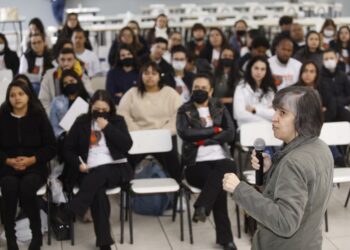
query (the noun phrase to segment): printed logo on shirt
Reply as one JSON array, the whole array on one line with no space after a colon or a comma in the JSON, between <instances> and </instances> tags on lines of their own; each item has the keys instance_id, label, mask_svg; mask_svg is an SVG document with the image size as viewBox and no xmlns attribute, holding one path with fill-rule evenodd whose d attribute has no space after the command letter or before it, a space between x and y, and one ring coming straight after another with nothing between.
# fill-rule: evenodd
<instances>
[{"instance_id":1,"label":"printed logo on shirt","mask_svg":"<svg viewBox=\"0 0 350 250\"><path fill-rule=\"evenodd\" d=\"M39 74L40 70L40 67L38 66L34 66L33 70L32 71L33 74Z\"/></svg>"},{"instance_id":2,"label":"printed logo on shirt","mask_svg":"<svg viewBox=\"0 0 350 250\"><path fill-rule=\"evenodd\" d=\"M91 130L90 141L90 148L98 146L102 136L101 131L93 130Z\"/></svg>"},{"instance_id":3,"label":"printed logo on shirt","mask_svg":"<svg viewBox=\"0 0 350 250\"><path fill-rule=\"evenodd\" d=\"M211 120L212 122L212 119L210 115L206 116L208 117L200 117L200 122L203 127L207 127L207 125Z\"/></svg>"},{"instance_id":4,"label":"printed logo on shirt","mask_svg":"<svg viewBox=\"0 0 350 250\"><path fill-rule=\"evenodd\" d=\"M280 86L283 82L288 86L292 84L293 84L293 76L292 74L282 75L278 75L274 74L273 76L274 78L274 82L276 87Z\"/></svg>"}]
</instances>

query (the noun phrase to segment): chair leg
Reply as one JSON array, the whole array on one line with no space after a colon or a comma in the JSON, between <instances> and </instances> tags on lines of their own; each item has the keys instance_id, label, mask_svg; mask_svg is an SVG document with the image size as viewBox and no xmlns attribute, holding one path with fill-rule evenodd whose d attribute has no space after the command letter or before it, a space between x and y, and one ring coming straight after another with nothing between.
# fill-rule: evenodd
<instances>
[{"instance_id":1,"label":"chair leg","mask_svg":"<svg viewBox=\"0 0 350 250\"><path fill-rule=\"evenodd\" d=\"M346 209L350 196L350 187L349 190L346 201L344 206Z\"/></svg>"},{"instance_id":2,"label":"chair leg","mask_svg":"<svg viewBox=\"0 0 350 250\"><path fill-rule=\"evenodd\" d=\"M130 191L129 190L128 201L129 218L129 228L130 240L130 244L133 244L133 223L132 206L132 195Z\"/></svg>"},{"instance_id":3,"label":"chair leg","mask_svg":"<svg viewBox=\"0 0 350 250\"><path fill-rule=\"evenodd\" d=\"M238 238L241 238L241 234L240 219L240 212L238 204L236 204L236 212L237 222Z\"/></svg>"},{"instance_id":4,"label":"chair leg","mask_svg":"<svg viewBox=\"0 0 350 250\"><path fill-rule=\"evenodd\" d=\"M175 193L174 192L173 206L172 221L174 222L176 219L176 215L177 203L179 195L179 194L181 191ZM181 200L181 196L180 194L180 198ZM181 190L181 188L179 189Z\"/></svg>"},{"instance_id":5,"label":"chair leg","mask_svg":"<svg viewBox=\"0 0 350 250\"><path fill-rule=\"evenodd\" d=\"M186 204L187 208L187 212L189 231L190 243L193 244L193 236L192 225L191 214L190 201L189 203L190 199L190 192L186 191L185 191L184 195L185 195Z\"/></svg>"},{"instance_id":6,"label":"chair leg","mask_svg":"<svg viewBox=\"0 0 350 250\"><path fill-rule=\"evenodd\" d=\"M183 190L184 192L183 188L180 188L179 192L180 202L180 237L181 241L184 241L184 233L183 216L183 200L182 202ZM176 206L175 209L176 211Z\"/></svg>"},{"instance_id":7,"label":"chair leg","mask_svg":"<svg viewBox=\"0 0 350 250\"><path fill-rule=\"evenodd\" d=\"M129 196L129 192L127 189L125 192L126 196L125 194L125 221L128 221L129 207L129 202L128 204Z\"/></svg>"},{"instance_id":8,"label":"chair leg","mask_svg":"<svg viewBox=\"0 0 350 250\"><path fill-rule=\"evenodd\" d=\"M51 190L48 184L47 186L47 217L48 233L48 244L50 247L51 243L51 201L52 203L51 196Z\"/></svg>"},{"instance_id":9,"label":"chair leg","mask_svg":"<svg viewBox=\"0 0 350 250\"><path fill-rule=\"evenodd\" d=\"M328 214L326 209L325 216L325 231L328 232Z\"/></svg>"},{"instance_id":10,"label":"chair leg","mask_svg":"<svg viewBox=\"0 0 350 250\"><path fill-rule=\"evenodd\" d=\"M120 225L121 223L120 227L122 228L120 228L121 232L120 239L120 244L123 244L124 236L124 195L125 191L122 190L121 192L120 203Z\"/></svg>"}]
</instances>

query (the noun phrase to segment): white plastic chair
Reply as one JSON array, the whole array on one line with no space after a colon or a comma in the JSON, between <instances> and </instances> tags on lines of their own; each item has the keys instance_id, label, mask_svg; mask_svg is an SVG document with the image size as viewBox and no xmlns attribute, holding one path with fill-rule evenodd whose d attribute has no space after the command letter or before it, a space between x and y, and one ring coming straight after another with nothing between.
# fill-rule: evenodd
<instances>
[{"instance_id":1,"label":"white plastic chair","mask_svg":"<svg viewBox=\"0 0 350 250\"><path fill-rule=\"evenodd\" d=\"M130 155L142 154L146 154L167 152L172 149L172 141L171 134L170 130L164 129L157 129L153 130L146 130L134 131L130 132L133 141L133 145L129 152ZM146 179L135 179L131 181L130 194L129 199L128 197L129 217L130 243L133 244L133 226L132 213L131 202L132 194L143 195L149 194L170 193L176 193L180 191L180 187L176 180L172 178L148 178ZM180 221L181 236L181 240L183 240L183 223L182 219ZM173 221L175 218L173 214ZM181 218L182 218L182 210L181 213ZM181 199L180 201L180 207L181 205Z\"/></svg>"},{"instance_id":2,"label":"white plastic chair","mask_svg":"<svg viewBox=\"0 0 350 250\"><path fill-rule=\"evenodd\" d=\"M340 145L350 145L350 122L330 122L328 123L324 123L322 128L321 133L319 138L324 141L327 145L331 146ZM334 168L333 183L336 184L350 182L350 168L339 167ZM326 210L325 217L325 231L328 232L328 215ZM345 202L344 207L347 207L350 195L350 188Z\"/></svg>"}]
</instances>

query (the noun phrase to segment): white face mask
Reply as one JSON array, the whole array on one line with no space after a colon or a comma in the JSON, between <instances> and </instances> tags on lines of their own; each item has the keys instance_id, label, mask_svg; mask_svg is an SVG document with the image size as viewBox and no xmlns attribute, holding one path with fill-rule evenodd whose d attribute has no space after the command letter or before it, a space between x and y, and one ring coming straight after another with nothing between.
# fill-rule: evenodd
<instances>
[{"instance_id":1,"label":"white face mask","mask_svg":"<svg viewBox=\"0 0 350 250\"><path fill-rule=\"evenodd\" d=\"M334 35L334 30L325 29L323 32L324 36L328 38L335 36Z\"/></svg>"},{"instance_id":2,"label":"white face mask","mask_svg":"<svg viewBox=\"0 0 350 250\"><path fill-rule=\"evenodd\" d=\"M3 51L5 47L5 44L3 43L1 44L0 45L0 51Z\"/></svg>"},{"instance_id":3,"label":"white face mask","mask_svg":"<svg viewBox=\"0 0 350 250\"><path fill-rule=\"evenodd\" d=\"M327 59L329 60L325 60L323 63L325 68L327 68L327 69L332 71L336 68L337 64L337 61L334 59Z\"/></svg>"},{"instance_id":4,"label":"white face mask","mask_svg":"<svg viewBox=\"0 0 350 250\"><path fill-rule=\"evenodd\" d=\"M172 65L175 71L180 71L184 70L185 66L186 66L186 62L182 61L174 60L172 61Z\"/></svg>"}]
</instances>

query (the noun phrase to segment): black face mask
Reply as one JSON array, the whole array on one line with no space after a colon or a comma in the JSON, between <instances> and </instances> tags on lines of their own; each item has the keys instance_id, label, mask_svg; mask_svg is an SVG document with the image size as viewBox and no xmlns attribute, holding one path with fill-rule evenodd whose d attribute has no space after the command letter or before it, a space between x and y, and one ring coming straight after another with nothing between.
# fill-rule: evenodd
<instances>
[{"instance_id":1,"label":"black face mask","mask_svg":"<svg viewBox=\"0 0 350 250\"><path fill-rule=\"evenodd\" d=\"M230 67L234 65L234 60L232 59L220 59L221 66L222 65L225 67Z\"/></svg>"},{"instance_id":2,"label":"black face mask","mask_svg":"<svg viewBox=\"0 0 350 250\"><path fill-rule=\"evenodd\" d=\"M208 92L204 90L193 90L191 98L192 101L197 103L199 104L203 104L208 98Z\"/></svg>"},{"instance_id":3,"label":"black face mask","mask_svg":"<svg viewBox=\"0 0 350 250\"><path fill-rule=\"evenodd\" d=\"M100 118L104 118L104 119L108 120L109 116L110 116L109 112L102 112L96 111L92 111L92 115L93 119L97 120L95 119Z\"/></svg>"},{"instance_id":4,"label":"black face mask","mask_svg":"<svg viewBox=\"0 0 350 250\"><path fill-rule=\"evenodd\" d=\"M246 30L237 30L236 33L238 36L244 36L246 34Z\"/></svg>"},{"instance_id":5,"label":"black face mask","mask_svg":"<svg viewBox=\"0 0 350 250\"><path fill-rule=\"evenodd\" d=\"M124 58L126 59L122 59L120 62L122 66L129 67L134 65L134 61L133 58Z\"/></svg>"},{"instance_id":6,"label":"black face mask","mask_svg":"<svg viewBox=\"0 0 350 250\"><path fill-rule=\"evenodd\" d=\"M69 84L65 86L63 90L63 94L67 96L71 95L75 95L78 91L79 89L78 84Z\"/></svg>"}]
</instances>

